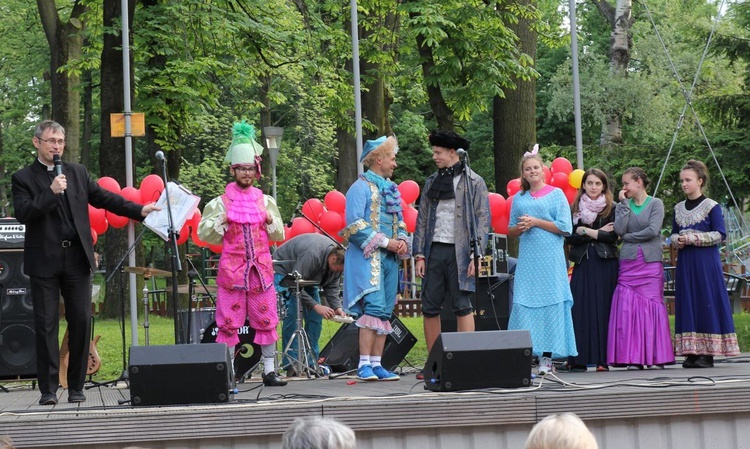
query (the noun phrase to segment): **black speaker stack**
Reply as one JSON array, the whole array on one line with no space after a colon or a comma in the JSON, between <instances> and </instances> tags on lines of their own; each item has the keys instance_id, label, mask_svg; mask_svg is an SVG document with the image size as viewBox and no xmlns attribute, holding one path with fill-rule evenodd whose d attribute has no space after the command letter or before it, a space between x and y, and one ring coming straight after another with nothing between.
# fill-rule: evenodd
<instances>
[{"instance_id":1,"label":"black speaker stack","mask_svg":"<svg viewBox=\"0 0 750 449\"><path fill-rule=\"evenodd\" d=\"M510 314L510 284L513 274L497 274L491 277L479 278L477 284L477 295L471 295L471 302L475 312L475 331L505 330L508 328L508 322ZM446 332L457 332L457 323L450 302L443 303L443 309L440 316L441 320L441 331Z\"/></svg>"},{"instance_id":2,"label":"black speaker stack","mask_svg":"<svg viewBox=\"0 0 750 449\"><path fill-rule=\"evenodd\" d=\"M319 363L329 366L334 373L348 372L357 368L359 360L359 349L358 344L359 328L353 323L343 325L326 345L320 353ZM394 331L387 336L381 363L386 369L391 370L397 367L416 343L416 338L394 313L389 320Z\"/></svg>"},{"instance_id":3,"label":"black speaker stack","mask_svg":"<svg viewBox=\"0 0 750 449\"><path fill-rule=\"evenodd\" d=\"M526 387L531 385L531 371L532 349L530 332L526 330L516 330L512 331L488 331L453 333L441 333L434 344L424 367L425 389L436 391L453 391L473 389Z\"/></svg>"},{"instance_id":4,"label":"black speaker stack","mask_svg":"<svg viewBox=\"0 0 750 449\"><path fill-rule=\"evenodd\" d=\"M231 361L227 347L223 342L191 345L134 346L130 348L130 364L128 369L130 382L131 406L141 406L229 402L230 391L233 387Z\"/></svg>"},{"instance_id":5,"label":"black speaker stack","mask_svg":"<svg viewBox=\"0 0 750 449\"><path fill-rule=\"evenodd\" d=\"M25 226L14 219L0 219L0 380L27 379L36 378L36 363L35 336L30 282L28 277L23 273L23 253Z\"/></svg>"}]
</instances>

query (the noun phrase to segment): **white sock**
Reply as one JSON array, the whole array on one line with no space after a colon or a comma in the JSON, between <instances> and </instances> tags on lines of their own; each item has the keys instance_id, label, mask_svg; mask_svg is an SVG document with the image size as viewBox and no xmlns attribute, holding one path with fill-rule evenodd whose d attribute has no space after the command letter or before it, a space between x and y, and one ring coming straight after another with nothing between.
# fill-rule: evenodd
<instances>
[{"instance_id":1,"label":"white sock","mask_svg":"<svg viewBox=\"0 0 750 449\"><path fill-rule=\"evenodd\" d=\"M370 359L371 364L373 368L378 367L376 366L381 366L381 356L371 356Z\"/></svg>"},{"instance_id":2,"label":"white sock","mask_svg":"<svg viewBox=\"0 0 750 449\"><path fill-rule=\"evenodd\" d=\"M264 375L269 373L270 372L275 371L275 363L274 358L262 357L263 367L263 373Z\"/></svg>"},{"instance_id":3,"label":"white sock","mask_svg":"<svg viewBox=\"0 0 750 449\"><path fill-rule=\"evenodd\" d=\"M359 360L358 368L362 368L361 367L366 365L370 365L370 355L360 355Z\"/></svg>"}]
</instances>

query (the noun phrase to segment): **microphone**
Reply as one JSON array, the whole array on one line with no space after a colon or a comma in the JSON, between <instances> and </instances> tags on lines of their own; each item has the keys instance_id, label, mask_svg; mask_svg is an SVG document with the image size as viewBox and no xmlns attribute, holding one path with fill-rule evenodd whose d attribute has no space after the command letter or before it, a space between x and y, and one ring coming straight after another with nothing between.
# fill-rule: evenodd
<instances>
[{"instance_id":1,"label":"microphone","mask_svg":"<svg viewBox=\"0 0 750 449\"><path fill-rule=\"evenodd\" d=\"M165 160L165 155L163 151L160 150L155 153L156 160L157 159L163 161Z\"/></svg>"},{"instance_id":2,"label":"microphone","mask_svg":"<svg viewBox=\"0 0 750 449\"><path fill-rule=\"evenodd\" d=\"M460 160L462 160L462 161L466 159L467 153L463 148L458 148L456 151L458 155Z\"/></svg>"},{"instance_id":3,"label":"microphone","mask_svg":"<svg viewBox=\"0 0 750 449\"><path fill-rule=\"evenodd\" d=\"M53 157L53 162L54 166L55 174L56 177L61 175L62 173L62 169L60 155L58 154L54 154ZM64 195L64 191L59 194Z\"/></svg>"}]
</instances>

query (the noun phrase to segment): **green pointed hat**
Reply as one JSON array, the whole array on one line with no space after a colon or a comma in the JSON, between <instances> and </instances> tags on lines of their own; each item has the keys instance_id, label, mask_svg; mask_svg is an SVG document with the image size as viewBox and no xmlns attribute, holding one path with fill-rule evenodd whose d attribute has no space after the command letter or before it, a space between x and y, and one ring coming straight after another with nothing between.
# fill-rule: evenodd
<instances>
[{"instance_id":1,"label":"green pointed hat","mask_svg":"<svg viewBox=\"0 0 750 449\"><path fill-rule=\"evenodd\" d=\"M244 120L240 122L235 122L233 128L233 139L225 157L224 162L231 165L244 164L254 164L258 163L263 152L263 147L256 140L256 132L254 126Z\"/></svg>"}]
</instances>

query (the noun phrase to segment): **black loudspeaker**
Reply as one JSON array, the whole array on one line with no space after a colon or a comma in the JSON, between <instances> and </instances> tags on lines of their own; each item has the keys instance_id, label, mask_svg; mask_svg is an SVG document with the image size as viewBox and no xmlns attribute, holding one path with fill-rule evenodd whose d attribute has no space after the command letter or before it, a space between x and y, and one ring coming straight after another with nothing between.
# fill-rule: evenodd
<instances>
[{"instance_id":1,"label":"black loudspeaker","mask_svg":"<svg viewBox=\"0 0 750 449\"><path fill-rule=\"evenodd\" d=\"M23 272L23 244L25 233L25 226L12 219L1 219L0 224L0 379L28 379L36 377L36 362L35 337L30 280Z\"/></svg>"},{"instance_id":2,"label":"black loudspeaker","mask_svg":"<svg viewBox=\"0 0 750 449\"><path fill-rule=\"evenodd\" d=\"M471 302L474 309L475 331L505 330L508 328L508 322L510 314L510 297L509 288L512 275L502 274L494 277L478 278L478 299L472 294ZM457 323L450 302L446 300L440 315L442 332L457 332Z\"/></svg>"},{"instance_id":3,"label":"black loudspeaker","mask_svg":"<svg viewBox=\"0 0 750 449\"><path fill-rule=\"evenodd\" d=\"M436 391L454 391L472 389L528 387L531 383L531 371L532 349L530 332L525 330L514 331L494 331L451 333L441 333L432 348L424 368L425 389Z\"/></svg>"},{"instance_id":4,"label":"black loudspeaker","mask_svg":"<svg viewBox=\"0 0 750 449\"><path fill-rule=\"evenodd\" d=\"M131 405L137 406L228 402L231 386L231 363L226 345L220 342L195 345L134 346L130 348L130 361L129 370Z\"/></svg>"},{"instance_id":5,"label":"black loudspeaker","mask_svg":"<svg viewBox=\"0 0 750 449\"><path fill-rule=\"evenodd\" d=\"M354 323L341 325L341 327L320 353L319 363L329 366L333 372L347 372L357 368L359 361L359 350L358 343L359 329ZM417 340L394 313L389 320L393 328L393 332L387 336L381 363L386 369L391 370L398 366L415 344Z\"/></svg>"}]
</instances>

